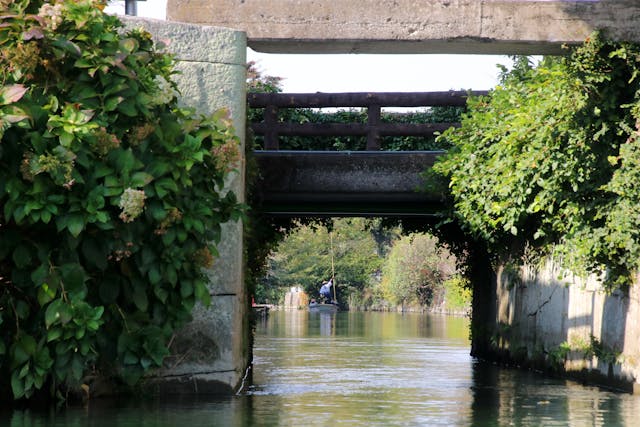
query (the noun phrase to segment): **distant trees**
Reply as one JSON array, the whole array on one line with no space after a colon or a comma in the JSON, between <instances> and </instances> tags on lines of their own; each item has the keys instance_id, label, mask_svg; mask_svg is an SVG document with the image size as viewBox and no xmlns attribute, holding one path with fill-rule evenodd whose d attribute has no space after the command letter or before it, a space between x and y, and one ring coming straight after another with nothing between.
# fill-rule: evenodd
<instances>
[{"instance_id":1,"label":"distant trees","mask_svg":"<svg viewBox=\"0 0 640 427\"><path fill-rule=\"evenodd\" d=\"M442 303L444 298L444 282L455 273L455 260L447 250L438 246L437 240L432 236L425 234L412 234L407 236L403 236L395 242L384 264L382 271L382 280L380 286L384 297L391 302L399 305L414 304L425 306Z\"/></svg>"},{"instance_id":2,"label":"distant trees","mask_svg":"<svg viewBox=\"0 0 640 427\"><path fill-rule=\"evenodd\" d=\"M458 310L468 306L470 299L469 292L465 290L465 282L456 272L455 259L446 249L439 246L436 238L430 235L418 233L402 236L400 228L387 228L384 239L380 239L379 223L374 220L359 218L334 219L332 225L299 225L288 234L268 259L267 272L257 285L256 295L260 300L278 303L289 288L299 286L312 297L317 297L321 282L331 277L332 254L336 278L338 297L341 303L360 306L419 306L423 307L442 306L446 301L446 308Z\"/></svg>"},{"instance_id":3,"label":"distant trees","mask_svg":"<svg viewBox=\"0 0 640 427\"><path fill-rule=\"evenodd\" d=\"M382 264L382 258L378 256L376 243L372 235L365 228L365 220L360 217L350 219L335 219L331 232L326 227L317 225L300 225L285 238L268 260L267 274L257 288L275 286L279 287L284 291L293 286L301 286L310 296L317 296L321 281L330 278L332 274L332 256L336 276L337 290L346 300L347 295L360 292L370 283L375 272L379 270ZM262 290L266 296L270 291Z\"/></svg>"}]
</instances>

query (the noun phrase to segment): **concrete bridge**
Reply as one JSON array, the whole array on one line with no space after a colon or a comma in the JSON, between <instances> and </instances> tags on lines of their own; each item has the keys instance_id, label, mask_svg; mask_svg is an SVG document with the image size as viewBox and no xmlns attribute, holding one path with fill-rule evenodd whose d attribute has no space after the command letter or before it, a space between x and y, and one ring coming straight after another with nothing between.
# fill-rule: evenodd
<instances>
[{"instance_id":1,"label":"concrete bridge","mask_svg":"<svg viewBox=\"0 0 640 427\"><path fill-rule=\"evenodd\" d=\"M322 0L168 0L167 13L170 23L128 18L127 26L145 26L156 39L168 40L182 74L176 77L184 102L205 113L228 106L239 135L244 142L246 107L245 79L247 46L268 52L418 53L537 54L562 53L561 45L580 43L594 30L601 29L611 38L640 42L640 4L635 0L539 0L372 0L350 1ZM541 276L507 286L495 272L488 273L484 299L474 301L474 322L485 335L473 337L489 345L490 337L496 330L525 328L523 348L511 343L512 349L547 348L577 335L589 341L589 332L610 331L601 337L602 344L619 347L627 361L640 360L640 352L635 325L640 325L640 302L638 297L617 300L593 298L586 294L596 287L580 288L578 279L573 280L586 303L574 304L574 291L558 281L556 270L547 280ZM219 260L215 269L209 272L212 307L196 307L193 321L176 335L175 345L191 350L175 364L168 365L148 382L157 389L175 393L232 393L243 386L250 360L249 298L245 288L243 268L243 229L240 223L228 223L224 228ZM629 362L613 370L592 360L578 369L602 372L640 385L640 362ZM242 198L244 191L244 167L242 163L239 174L226 186ZM557 294L566 304L549 315L553 322L544 322L544 307L557 307L549 300ZM519 293L523 282L530 290L531 300L523 301ZM611 319L601 314L604 304L610 313L615 304L617 316ZM582 322L575 329L570 319L578 314ZM335 158L335 166L341 168L345 160ZM531 313L536 313L535 323L531 323ZM560 328L555 335L547 331ZM553 286L554 292L543 292ZM334 195L324 194L327 200Z\"/></svg>"},{"instance_id":2,"label":"concrete bridge","mask_svg":"<svg viewBox=\"0 0 640 427\"><path fill-rule=\"evenodd\" d=\"M420 217L431 221L441 204L438 195L418 191L424 185L421 174L431 166L440 152L391 152L369 151L330 152L298 151L255 151L254 155L263 179L259 182L256 191L261 199L261 209L266 215L292 217L320 217L345 216L415 218Z\"/></svg>"},{"instance_id":3,"label":"concrete bridge","mask_svg":"<svg viewBox=\"0 0 640 427\"><path fill-rule=\"evenodd\" d=\"M170 20L239 29L247 33L249 47L258 51L284 53L423 53L514 54L562 54L562 45L580 43L596 29L617 40L640 41L640 3L636 0L350 0L168 0L167 15Z\"/></svg>"}]
</instances>

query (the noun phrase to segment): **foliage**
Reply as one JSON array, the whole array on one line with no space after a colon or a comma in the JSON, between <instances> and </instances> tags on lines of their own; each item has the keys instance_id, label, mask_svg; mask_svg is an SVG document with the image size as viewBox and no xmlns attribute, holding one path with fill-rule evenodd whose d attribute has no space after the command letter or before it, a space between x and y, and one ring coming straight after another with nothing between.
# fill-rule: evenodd
<instances>
[{"instance_id":1,"label":"foliage","mask_svg":"<svg viewBox=\"0 0 640 427\"><path fill-rule=\"evenodd\" d=\"M270 258L268 279L270 283L282 287L300 286L311 296L317 296L322 281L330 278L332 274L332 260L335 273L338 295L346 295L362 291L380 267L381 259L377 254L376 244L372 236L366 229L366 219L334 219L330 230L324 227L307 225L300 225L287 235ZM339 296L339 300L345 300Z\"/></svg>"},{"instance_id":2,"label":"foliage","mask_svg":"<svg viewBox=\"0 0 640 427\"><path fill-rule=\"evenodd\" d=\"M559 370L563 369L567 359L567 357L572 350L570 345L566 340L556 347L549 350L547 354L550 364L554 369Z\"/></svg>"},{"instance_id":3,"label":"foliage","mask_svg":"<svg viewBox=\"0 0 640 427\"><path fill-rule=\"evenodd\" d=\"M470 308L472 296L467 280L462 275L456 274L443 281L442 285L444 290L445 309L455 311L466 310Z\"/></svg>"},{"instance_id":4,"label":"foliage","mask_svg":"<svg viewBox=\"0 0 640 427\"><path fill-rule=\"evenodd\" d=\"M425 306L430 306L434 301L442 299L443 289L443 282L449 278L455 270L455 261L446 250L438 246L438 242L433 236L426 234L413 234L399 238L394 244L383 266L381 284L385 297L395 303L404 305L414 303Z\"/></svg>"},{"instance_id":5,"label":"foliage","mask_svg":"<svg viewBox=\"0 0 640 427\"><path fill-rule=\"evenodd\" d=\"M448 182L453 208L449 215L461 224L465 232L495 248L502 248L503 254L512 252L516 241L521 251L527 244L537 247L541 254L554 250L574 272L604 274L608 288L630 283L640 259L640 220L636 211L640 196L640 140L639 75L640 49L634 44L604 42L596 35L565 58L546 58L535 68L526 60L520 59L512 71L504 74L502 83L487 96L470 100L460 129L450 129L441 137L453 144L453 148L434 167L435 176Z\"/></svg>"},{"instance_id":6,"label":"foliage","mask_svg":"<svg viewBox=\"0 0 640 427\"><path fill-rule=\"evenodd\" d=\"M162 364L172 332L187 320L196 301L210 301L202 268L213 265L221 223L238 217L242 213L233 193L219 193L238 156L238 143L224 110L211 117L197 117L192 111L178 107L172 59L144 30L124 31L118 18L101 13L100 3L88 0L60 1L18 0L3 4L0 31L0 253L0 393L13 392L14 398L31 397L38 390L57 390L79 387L88 372L118 376L133 384L147 370Z\"/></svg>"}]
</instances>

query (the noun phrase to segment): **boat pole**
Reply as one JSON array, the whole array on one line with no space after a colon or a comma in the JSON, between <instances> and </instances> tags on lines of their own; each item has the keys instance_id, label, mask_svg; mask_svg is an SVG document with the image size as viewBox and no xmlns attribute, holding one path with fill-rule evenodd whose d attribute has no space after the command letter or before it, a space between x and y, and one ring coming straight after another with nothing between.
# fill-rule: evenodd
<instances>
[{"instance_id":1,"label":"boat pole","mask_svg":"<svg viewBox=\"0 0 640 427\"><path fill-rule=\"evenodd\" d=\"M337 304L336 289L335 273L334 266L334 262L333 243L332 232L330 232L330 240L331 260L331 268L332 274L333 290L334 300Z\"/></svg>"}]
</instances>

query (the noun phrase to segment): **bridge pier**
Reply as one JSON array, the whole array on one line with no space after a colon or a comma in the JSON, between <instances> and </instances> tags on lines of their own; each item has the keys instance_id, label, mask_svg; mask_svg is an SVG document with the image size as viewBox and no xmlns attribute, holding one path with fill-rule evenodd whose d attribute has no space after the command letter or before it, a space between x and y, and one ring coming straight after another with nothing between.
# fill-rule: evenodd
<instances>
[{"instance_id":1,"label":"bridge pier","mask_svg":"<svg viewBox=\"0 0 640 427\"><path fill-rule=\"evenodd\" d=\"M167 358L166 366L147 381L150 388L163 393L232 393L240 386L249 362L249 349L248 300L244 284L243 229L241 222L230 222L223 225L222 239L218 247L220 255L208 275L212 303L210 307L196 306L193 313L193 321L178 331L170 349L173 356ZM242 142L241 152L244 156L246 109L246 40L244 32L227 29L135 18L122 19L128 27L143 27L152 34L155 40L168 40L170 50L178 60L176 68L182 73L174 77L181 93L182 103L194 107L201 113L211 113L223 107L229 108L235 129ZM245 190L243 157L239 172L226 183L226 189L234 192L243 203Z\"/></svg>"}]
</instances>

